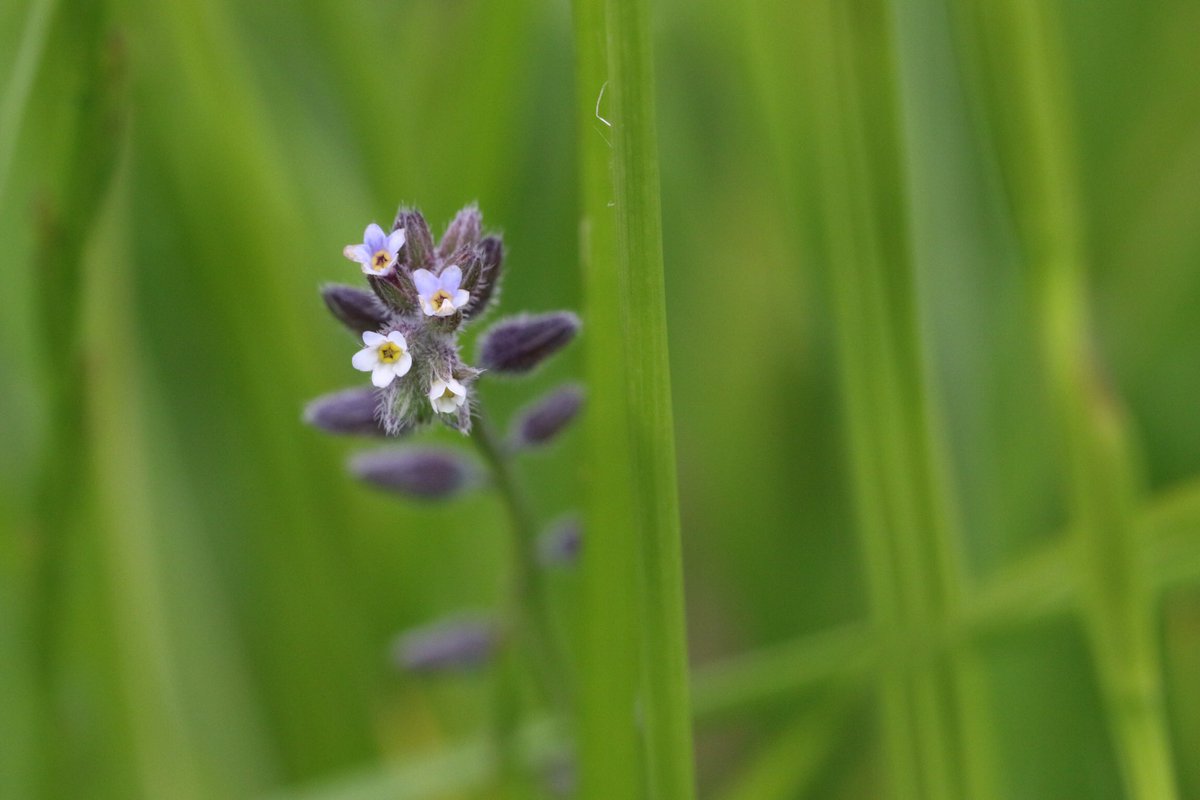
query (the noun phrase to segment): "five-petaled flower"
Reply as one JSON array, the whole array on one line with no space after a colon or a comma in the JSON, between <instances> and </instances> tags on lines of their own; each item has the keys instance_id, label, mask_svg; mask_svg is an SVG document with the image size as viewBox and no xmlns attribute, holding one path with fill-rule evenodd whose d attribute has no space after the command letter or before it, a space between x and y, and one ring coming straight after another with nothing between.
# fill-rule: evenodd
<instances>
[{"instance_id":1,"label":"five-petaled flower","mask_svg":"<svg viewBox=\"0 0 1200 800\"><path fill-rule=\"evenodd\" d=\"M467 304L470 298L469 292L460 288L463 273L458 265L449 265L438 276L425 269L415 270L412 275L424 313L428 316L449 316Z\"/></svg>"},{"instance_id":2,"label":"five-petaled flower","mask_svg":"<svg viewBox=\"0 0 1200 800\"><path fill-rule=\"evenodd\" d=\"M439 378L432 381L428 395L433 409L439 413L454 413L466 402L466 388L458 381L451 377L444 380Z\"/></svg>"},{"instance_id":3,"label":"five-petaled flower","mask_svg":"<svg viewBox=\"0 0 1200 800\"><path fill-rule=\"evenodd\" d=\"M393 331L385 335L371 331L367 331L362 334L362 340L366 346L353 356L352 363L355 369L372 373L371 380L376 387L383 388L389 386L394 379L402 377L410 370L413 362L405 337L398 331Z\"/></svg>"},{"instance_id":4,"label":"five-petaled flower","mask_svg":"<svg viewBox=\"0 0 1200 800\"><path fill-rule=\"evenodd\" d=\"M342 250L345 257L360 264L364 273L368 275L379 276L389 273L396 264L400 248L405 244L406 238L405 231L401 228L387 235L378 224L372 223L365 229L362 244L348 245Z\"/></svg>"}]
</instances>

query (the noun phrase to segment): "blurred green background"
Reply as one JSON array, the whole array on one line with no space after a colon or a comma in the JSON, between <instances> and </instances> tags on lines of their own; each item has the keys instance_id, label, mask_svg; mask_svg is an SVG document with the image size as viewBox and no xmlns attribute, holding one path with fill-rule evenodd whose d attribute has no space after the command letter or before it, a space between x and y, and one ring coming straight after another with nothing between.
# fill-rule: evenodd
<instances>
[{"instance_id":1,"label":"blurred green background","mask_svg":"<svg viewBox=\"0 0 1200 800\"><path fill-rule=\"evenodd\" d=\"M473 199L507 244L504 311L580 308L577 150L577 112L599 96L575 97L569 4L518 0L6 0L0 7L0 756L0 797L176 798L404 796L394 783L369 795L381 768L466 742L486 727L487 685L481 678L419 679L394 672L386 655L394 634L447 612L493 606L506 576L504 526L496 498L480 493L445 509L395 500L354 484L342 467L355 444L327 439L299 423L307 398L361 381L348 362L356 344L325 314L316 287L359 277L339 253L372 219L387 223L400 202L420 205L437 231ZM692 662L701 668L862 620L868 612L828 288L813 230L822 227L820 190L807 180L824 124L804 43L805 0L661 0L653 4L670 341ZM1022 269L996 121L1007 115L979 62L997 58L961 3L915 0L894 3L892 67L924 351L969 578L980 583L1057 541L1067 523L1053 410L1045 395L1028 277ZM1192 0L1054 2L1070 154L1078 187L1096 351L1130 418L1137 476L1152 509L1168 494L1181 509L1200 491L1200 268L1200 6ZM1063 613L1008 626L978 647L999 797L1127 797L1083 624ZM721 713L698 728L699 779L704 797L883 797L888 783L871 700L844 702L838 681ZM1200 584L1188 577L1156 595L1155 619L1180 796L1200 795ZM575 436L523 465L547 521L578 506L588 458ZM585 370L577 348L526 383L488 383L484 401L501 420L542 389ZM1171 539L1195 563L1200 516L1178 513ZM554 578L568 621L575 578ZM485 796L469 788L427 797Z\"/></svg>"}]
</instances>

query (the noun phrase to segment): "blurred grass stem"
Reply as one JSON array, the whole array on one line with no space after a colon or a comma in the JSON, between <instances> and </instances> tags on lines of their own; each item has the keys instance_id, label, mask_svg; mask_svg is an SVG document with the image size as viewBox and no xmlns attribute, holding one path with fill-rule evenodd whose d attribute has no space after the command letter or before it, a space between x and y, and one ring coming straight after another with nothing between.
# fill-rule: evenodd
<instances>
[{"instance_id":1,"label":"blurred grass stem","mask_svg":"<svg viewBox=\"0 0 1200 800\"><path fill-rule=\"evenodd\" d=\"M1091 335L1086 284L1085 245L1064 76L1066 68L1052 8L1030 0L1006 0L991 8L976 7L978 29L999 38L1006 82L999 85L1004 120L996 125L1009 179L1013 210L1032 279L1045 375L1060 423L1068 477L1068 512L1085 572L1083 611L1093 645L1114 742L1130 796L1145 800L1169 800L1177 795L1164 706L1160 659L1154 626L1154 599L1138 543L1136 516L1140 499L1131 434L1118 396L1104 374Z\"/></svg>"}]
</instances>

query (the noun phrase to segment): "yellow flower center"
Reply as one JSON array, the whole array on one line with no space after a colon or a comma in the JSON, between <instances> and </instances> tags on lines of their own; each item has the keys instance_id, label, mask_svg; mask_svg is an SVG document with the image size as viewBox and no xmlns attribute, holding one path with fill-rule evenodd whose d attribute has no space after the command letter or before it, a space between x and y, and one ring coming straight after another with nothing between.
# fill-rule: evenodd
<instances>
[{"instance_id":1,"label":"yellow flower center","mask_svg":"<svg viewBox=\"0 0 1200 800\"><path fill-rule=\"evenodd\" d=\"M435 311L440 311L444 303L452 300L451 295L443 289L438 289L432 296L429 302Z\"/></svg>"},{"instance_id":2,"label":"yellow flower center","mask_svg":"<svg viewBox=\"0 0 1200 800\"><path fill-rule=\"evenodd\" d=\"M378 355L381 362L388 363L393 363L399 360L404 353L403 349L398 345L392 342L388 341L378 347Z\"/></svg>"},{"instance_id":3,"label":"yellow flower center","mask_svg":"<svg viewBox=\"0 0 1200 800\"><path fill-rule=\"evenodd\" d=\"M376 271L381 271L387 267L391 260L391 255L385 250L380 250L376 252L372 258L372 268Z\"/></svg>"}]
</instances>

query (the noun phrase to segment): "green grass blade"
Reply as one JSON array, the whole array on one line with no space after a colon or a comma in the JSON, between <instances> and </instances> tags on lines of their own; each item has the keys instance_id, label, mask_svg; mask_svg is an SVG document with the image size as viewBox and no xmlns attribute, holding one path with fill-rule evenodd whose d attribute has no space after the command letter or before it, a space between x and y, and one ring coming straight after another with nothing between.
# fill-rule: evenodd
<instances>
[{"instance_id":1,"label":"green grass blade","mask_svg":"<svg viewBox=\"0 0 1200 800\"><path fill-rule=\"evenodd\" d=\"M692 797L692 760L673 431L667 350L658 173L647 3L580 0L575 4L580 152L584 180L583 253L588 301L591 459L589 529L593 531L584 565L584 653L581 705L584 797L638 797L647 783L653 798ZM594 108L606 86L611 128L596 118ZM635 712L643 717L645 740L637 742ZM645 780L638 772L637 748L644 748ZM638 712L632 694L639 683Z\"/></svg>"},{"instance_id":2,"label":"green grass blade","mask_svg":"<svg viewBox=\"0 0 1200 800\"><path fill-rule=\"evenodd\" d=\"M806 796L817 782L822 770L846 736L855 706L847 695L836 692L815 710L803 715L757 755L741 775L719 795L720 800L787 800Z\"/></svg>"},{"instance_id":3,"label":"green grass blade","mask_svg":"<svg viewBox=\"0 0 1200 800\"><path fill-rule=\"evenodd\" d=\"M625 387L631 422L630 463L636 501L635 533L639 540L643 590L643 695L650 793L653 798L686 798L694 795L680 536L668 350L653 76L648 7L646 0L612 0L608 3L610 88L613 100L614 188L623 303L621 321L627 377Z\"/></svg>"},{"instance_id":4,"label":"green grass blade","mask_svg":"<svg viewBox=\"0 0 1200 800\"><path fill-rule=\"evenodd\" d=\"M37 72L38 67L49 36L56 0L32 0L13 67L0 104L0 201L4 198L8 180L25 111Z\"/></svg>"},{"instance_id":5,"label":"green grass blade","mask_svg":"<svg viewBox=\"0 0 1200 800\"><path fill-rule=\"evenodd\" d=\"M1176 797L1174 770L1163 709L1162 682L1150 584L1138 552L1136 517L1140 499L1133 445L1121 404L1097 360L1087 299L1086 247L1068 111L1064 58L1052 8L1025 0L1009 0L998 4L969 4L965 7L974 27L966 47L990 54L994 61L979 71L991 81L988 110L1018 234L1029 270L1039 330L1042 366L1062 434L1068 510L1080 550L1084 592L1083 606L1108 709L1109 722L1129 794L1140 799ZM986 47L972 47L981 39Z\"/></svg>"},{"instance_id":6,"label":"green grass blade","mask_svg":"<svg viewBox=\"0 0 1200 800\"><path fill-rule=\"evenodd\" d=\"M582 568L581 650L579 708L580 719L581 787L584 798L639 797L643 786L639 754L640 746L634 721L638 676L636 538L629 513L634 501L634 488L618 465L623 464L629 432L622 357L621 290L614 218L610 205L612 196L610 132L593 113L592 96L599 98L609 78L604 3L599 0L577 0L573 5L577 69L576 101L582 190L580 241L588 329L585 338L590 397L586 421L587 447L593 466L587 490L587 526L604 534L591 536Z\"/></svg>"}]
</instances>

